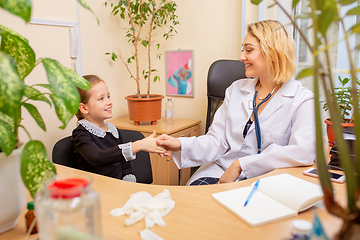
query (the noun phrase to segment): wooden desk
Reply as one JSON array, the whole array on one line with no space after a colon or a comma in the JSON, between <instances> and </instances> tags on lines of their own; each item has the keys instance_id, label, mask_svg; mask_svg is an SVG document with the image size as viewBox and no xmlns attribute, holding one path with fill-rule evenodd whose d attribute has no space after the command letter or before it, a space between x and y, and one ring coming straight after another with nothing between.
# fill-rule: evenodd
<instances>
[{"instance_id":1,"label":"wooden desk","mask_svg":"<svg viewBox=\"0 0 360 240\"><path fill-rule=\"evenodd\" d=\"M198 240L207 239L244 239L248 240L257 239L263 239L275 240L283 239L289 236L291 229L291 222L295 219L304 219L312 222L314 211L316 211L321 221L326 232L330 237L339 231L342 221L331 215L323 208L311 208L295 217L253 228L248 225L212 199L211 194L217 192L228 190L249 185L258 178L255 178L233 183L205 186L172 186L150 185L127 182L66 167L60 165L56 165L59 177L63 178L74 177L85 177L91 175L93 179L93 189L99 193L101 198L102 224L103 238L107 240L113 240L126 239L133 240L140 239L139 231L145 228L143 220L129 227L125 227L124 223L128 216L114 217L110 215L110 211L115 208L122 207L130 197L131 194L141 191L146 191L154 196L165 189L169 190L173 200L175 201L175 208L163 218L166 223L166 227L160 227L156 225L152 228L154 232L166 240L178 239L194 239ZM26 210L25 208L16 228L0 235L0 240L24 240L25 233L24 220L24 215ZM308 167L277 169L261 177L283 173L287 173L314 183L319 184L318 179L305 176L301 173ZM346 203L346 184L333 184L337 201L344 206Z\"/></svg>"},{"instance_id":2,"label":"wooden desk","mask_svg":"<svg viewBox=\"0 0 360 240\"><path fill-rule=\"evenodd\" d=\"M117 128L122 129L135 130L140 132L146 137L152 134L155 129L158 136L165 134L169 135L173 137L181 137L200 136L200 125L201 121L197 120L183 119L176 118L173 123L169 124L165 122L165 118L158 120L156 125L153 125L149 122L142 123L139 125L134 125L134 122L129 120L129 117L121 117L123 118L113 119L108 121L117 127ZM190 168L186 169L179 170L176 166L171 156L162 158L157 155L159 154L151 153L150 155L152 168L153 172L153 184L162 185L185 185L190 176Z\"/></svg>"}]
</instances>

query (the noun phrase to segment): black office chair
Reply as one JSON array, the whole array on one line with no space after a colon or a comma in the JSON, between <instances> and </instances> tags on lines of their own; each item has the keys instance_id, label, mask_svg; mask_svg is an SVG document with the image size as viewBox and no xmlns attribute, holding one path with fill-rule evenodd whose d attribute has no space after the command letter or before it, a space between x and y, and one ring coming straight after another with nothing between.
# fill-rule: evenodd
<instances>
[{"instance_id":1,"label":"black office chair","mask_svg":"<svg viewBox=\"0 0 360 240\"><path fill-rule=\"evenodd\" d=\"M76 156L74 152L74 147L71 135L60 140L54 145L52 153L52 158L53 162L62 165L78 169L76 160ZM136 159L130 161L133 172L137 179L137 182L141 183L145 183L149 184L153 182L151 163L149 153L141 151L136 154ZM137 131L129 130L120 130L122 137L124 142L133 142L144 138L143 134Z\"/></svg>"},{"instance_id":2,"label":"black office chair","mask_svg":"<svg viewBox=\"0 0 360 240\"><path fill-rule=\"evenodd\" d=\"M55 144L52 151L52 161L55 163L69 167L74 168L78 168L76 160L76 156L74 152L74 146L72 140L72 136L69 136L62 139L61 139L57 142Z\"/></svg>"},{"instance_id":3,"label":"black office chair","mask_svg":"<svg viewBox=\"0 0 360 240\"><path fill-rule=\"evenodd\" d=\"M239 79L246 78L245 71L245 67L244 63L238 60L218 60L213 63L212 64L209 69L207 79L207 90L208 102L205 133L207 132L213 121L214 115L216 111L222 104L225 97L225 91L234 81ZM199 167L191 167L191 175L196 171Z\"/></svg>"},{"instance_id":4,"label":"black office chair","mask_svg":"<svg viewBox=\"0 0 360 240\"><path fill-rule=\"evenodd\" d=\"M222 104L225 97L225 91L234 81L239 79L246 78L245 71L245 67L244 63L238 60L218 60L211 64L208 72L207 83L207 88L208 104L206 122L206 127L205 131L207 132L213 120L214 115L216 111Z\"/></svg>"}]
</instances>

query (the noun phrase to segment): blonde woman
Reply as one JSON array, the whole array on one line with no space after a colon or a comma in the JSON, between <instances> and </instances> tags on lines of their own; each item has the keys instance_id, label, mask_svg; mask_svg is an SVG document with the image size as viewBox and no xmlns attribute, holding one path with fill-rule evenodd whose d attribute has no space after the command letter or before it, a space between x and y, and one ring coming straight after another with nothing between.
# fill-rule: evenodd
<instances>
[{"instance_id":1,"label":"blonde woman","mask_svg":"<svg viewBox=\"0 0 360 240\"><path fill-rule=\"evenodd\" d=\"M301 85L301 83L293 78L296 70L295 61L295 43L286 28L278 21L269 20L250 24L247 29L247 33L242 44L243 51L240 56L240 61L244 62L247 78L236 81L226 90L224 104L215 112L214 120L207 134L199 137L183 138L173 138L166 135L159 136L157 143L172 151L174 160L179 168L201 166L190 179L188 184L193 185L209 184L230 182L258 176L277 168L311 165L315 158L315 129L313 93Z\"/></svg>"}]
</instances>

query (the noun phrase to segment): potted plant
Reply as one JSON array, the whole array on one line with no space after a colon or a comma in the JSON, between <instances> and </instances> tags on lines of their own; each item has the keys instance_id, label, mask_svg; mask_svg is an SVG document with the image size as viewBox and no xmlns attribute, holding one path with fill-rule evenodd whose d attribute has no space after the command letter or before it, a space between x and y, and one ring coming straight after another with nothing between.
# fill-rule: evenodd
<instances>
[{"instance_id":1,"label":"potted plant","mask_svg":"<svg viewBox=\"0 0 360 240\"><path fill-rule=\"evenodd\" d=\"M119 17L127 23L125 36L133 48L133 54L126 58L121 55L120 51L110 53L106 53L114 61L119 57L130 75L130 78L134 79L136 84L136 94L127 96L130 120L134 121L136 126L143 121L151 121L152 124L156 124L156 121L161 118L161 101L164 96L156 94L154 95L150 94L150 86L151 82L157 82L160 78L156 69L152 68L152 60L155 55L157 59L161 59L161 55L157 51L160 47L159 43L156 39L160 29L163 30L162 37L166 39L172 38L174 33L177 33L174 27L180 23L177 20L178 16L175 14L177 6L174 1L168 0L120 0L114 1L110 0L105 2L105 6L110 6L112 9L112 14ZM144 78L147 82L147 89L146 94L142 94L140 90L140 82ZM135 62L135 68L131 69L130 64ZM146 51L146 54L141 54L141 50ZM146 67L141 67L141 65L146 63ZM153 50L155 53L153 57Z\"/></svg>"},{"instance_id":2,"label":"potted plant","mask_svg":"<svg viewBox=\"0 0 360 240\"><path fill-rule=\"evenodd\" d=\"M353 51L350 46L349 41L349 36L360 32L360 24L356 23L348 29L345 27L344 20L347 16L355 15L359 15L360 11L359 7L352 8L343 16L341 12L341 7L357 2L356 0L308 0L308 12L299 16L295 16L295 18L306 18L312 21L312 45L304 34L289 13L286 12L278 0L273 1L289 18L312 54L313 58L313 66L303 70L297 75L298 80L303 77L312 75L314 81L316 132L316 144L317 158L316 162L319 174L320 181L324 194L324 202L328 212L342 219L343 223L342 227L334 239L358 239L360 235L360 173L360 151L360 125L359 94L357 87L356 75L357 71L353 62ZM335 92L332 68L330 65L330 47L333 43L328 41L327 37L329 26L335 23L340 24L344 33L344 38L349 58L349 67L348 71L351 75L351 100L353 105L356 141L356 155L353 160L357 163L354 170L348 147L344 141L341 123L342 121L338 106L335 100ZM340 206L335 200L334 193L327 166L328 156L326 158L323 150L322 127L320 108L320 92L319 88L320 84L326 89L330 89L330 91L325 91L326 100L328 105L340 155L340 160L346 176L346 182L348 201L347 206ZM292 0L294 8L299 2L299 0ZM258 4L263 0L251 0L252 3Z\"/></svg>"},{"instance_id":3,"label":"potted plant","mask_svg":"<svg viewBox=\"0 0 360 240\"><path fill-rule=\"evenodd\" d=\"M344 128L350 127L354 127L353 115L349 118L353 108L352 102L351 91L351 87L346 85L350 80L350 78L342 78L338 75L338 79L340 83L340 87L334 87L335 92L332 96L330 89L328 90L330 95L333 99L333 100L337 105L339 109L340 115L342 120L341 125ZM324 121L328 127L326 128L327 132L329 146L333 146L335 139L334 132L332 127L332 123L330 118L328 118ZM323 109L326 111L330 109L329 108L327 101L324 101ZM357 79L357 84L360 85L359 79Z\"/></svg>"},{"instance_id":4,"label":"potted plant","mask_svg":"<svg viewBox=\"0 0 360 240\"><path fill-rule=\"evenodd\" d=\"M76 86L83 89L90 89L90 84L75 72L63 66L55 60L47 58L37 59L33 50L26 39L16 32L0 24L0 34L1 38L0 49L0 172L0 203L2 210L0 217L0 233L8 230L14 227L26 201L25 190L22 180L32 196L42 186L43 182L57 173L55 167L49 160L44 146L41 141L33 140L22 123L24 120L21 112L26 109L42 129L46 132L46 126L37 108L32 104L32 100L45 102L51 106L53 105L59 119L63 124L63 129L78 110L80 99ZM31 2L23 0L0 1L0 7L16 15L29 22L31 13ZM50 84L26 85L25 79L39 63L44 66ZM18 133L20 127L28 134L30 141L19 140ZM81 5L88 8L84 2L80 1ZM46 91L41 92L38 88Z\"/></svg>"}]
</instances>

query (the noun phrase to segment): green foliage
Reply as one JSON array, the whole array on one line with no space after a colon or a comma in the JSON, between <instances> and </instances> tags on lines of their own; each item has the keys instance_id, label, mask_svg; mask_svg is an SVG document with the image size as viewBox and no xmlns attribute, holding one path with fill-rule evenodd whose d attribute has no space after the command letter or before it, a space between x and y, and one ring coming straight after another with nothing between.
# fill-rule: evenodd
<instances>
[{"instance_id":1,"label":"green foliage","mask_svg":"<svg viewBox=\"0 0 360 240\"><path fill-rule=\"evenodd\" d=\"M169 0L162 0L158 1L152 0L117 0L115 1L109 0L103 4L111 7L111 13L128 23L126 28L125 36L134 48L134 52L132 56L123 59L121 55L113 52L105 54L110 56L114 62L117 58L120 58L127 68L131 78L135 80L137 84L137 94L140 98L139 80L145 78L148 82L147 96L150 92L151 73L155 71L151 71L151 52L156 51L160 48L160 44L154 40L156 34L155 30L159 28L164 32L162 36L166 40L173 37L176 32L175 26L179 24L177 20L178 16L175 14L176 10L176 2ZM148 60L147 69L140 70L140 56L139 51L140 45L147 49L147 56L143 56ZM130 70L128 64L132 64L134 59L135 65L135 71ZM153 78L154 82L161 78L156 74ZM161 54L157 54L156 57L160 59Z\"/></svg>"},{"instance_id":2,"label":"green foliage","mask_svg":"<svg viewBox=\"0 0 360 240\"><path fill-rule=\"evenodd\" d=\"M356 0L308 0L308 7L309 11L299 16L291 17L291 14L284 12L289 16L292 23L306 44L313 56L313 67L310 69L306 69L299 73L298 77L313 76L314 81L316 133L317 167L319 171L320 180L324 193L326 199L325 204L329 212L344 219L347 222L343 225L346 229L346 223L355 219L359 219L360 208L358 204L358 198L360 186L360 175L353 172L360 172L360 119L358 82L356 74L360 70L355 68L353 61L353 50L350 46L349 41L349 36L360 32L360 23L354 25L350 27L351 33L346 29L344 23L344 18L354 15L359 15L360 8L356 6L349 10L345 16L341 16L341 7L357 2ZM326 100L326 104L325 108L329 110L335 134L340 155L341 164L345 172L348 197L348 204L347 208L343 208L335 202L332 189L332 186L327 168L327 162L328 158L324 156L322 136L322 122L320 114L320 83L323 89L329 89L329 91L325 91ZM334 89L334 84L332 68L330 64L330 50L331 44L329 44L327 38L329 26L333 24L340 24L345 36L344 40L349 58L349 69L347 69L351 74L351 78L338 79L343 86ZM354 169L350 156L348 147L344 139L341 125L342 117L346 116L351 109L353 109L355 122L356 146L356 168ZM312 23L311 32L312 39L308 39L296 23L294 19L310 19ZM278 0L274 0L275 4L285 11ZM293 8L299 3L299 0L292 0ZM263 1L252 0L253 3L258 4ZM351 88L344 85L349 82L351 83Z\"/></svg>"},{"instance_id":3,"label":"green foliage","mask_svg":"<svg viewBox=\"0 0 360 240\"><path fill-rule=\"evenodd\" d=\"M75 72L63 66L55 60L46 58L36 60L35 54L33 50L30 46L28 40L13 30L6 27L0 24L0 35L1 39L0 52L0 150L9 155L17 145L18 137L18 128L22 127L28 135L27 129L20 123L24 120L22 116L22 109L26 109L41 129L46 130L45 124L38 109L28 100L46 102L50 107L55 106L55 110L59 120L64 124L59 128L64 128L72 117L77 111L80 101L80 97L76 87L87 90L90 88L90 83ZM56 172L54 166L48 159L45 148L41 142L32 140L29 134L30 140L25 146L21 158L21 172L24 183L29 190L32 197L42 183ZM31 0L0 0L0 7L22 18L27 22L30 20L31 10ZM44 67L50 84L36 84L32 86L26 85L25 80L31 71L41 62ZM80 4L91 11L84 1L78 0Z\"/></svg>"},{"instance_id":4,"label":"green foliage","mask_svg":"<svg viewBox=\"0 0 360 240\"><path fill-rule=\"evenodd\" d=\"M336 103L340 113L341 118L343 122L347 122L345 120L350 114L353 108L351 92L351 87L346 85L350 80L350 78L345 78L343 79L342 80L340 76L338 78L341 85L342 86L334 88L335 92L333 95L330 89L328 89L328 91L330 96L332 100L332 101ZM328 102L324 101L323 109L326 111L329 110ZM360 82L357 78L357 84L360 85ZM359 94L359 90L357 88L357 94Z\"/></svg>"}]
</instances>

